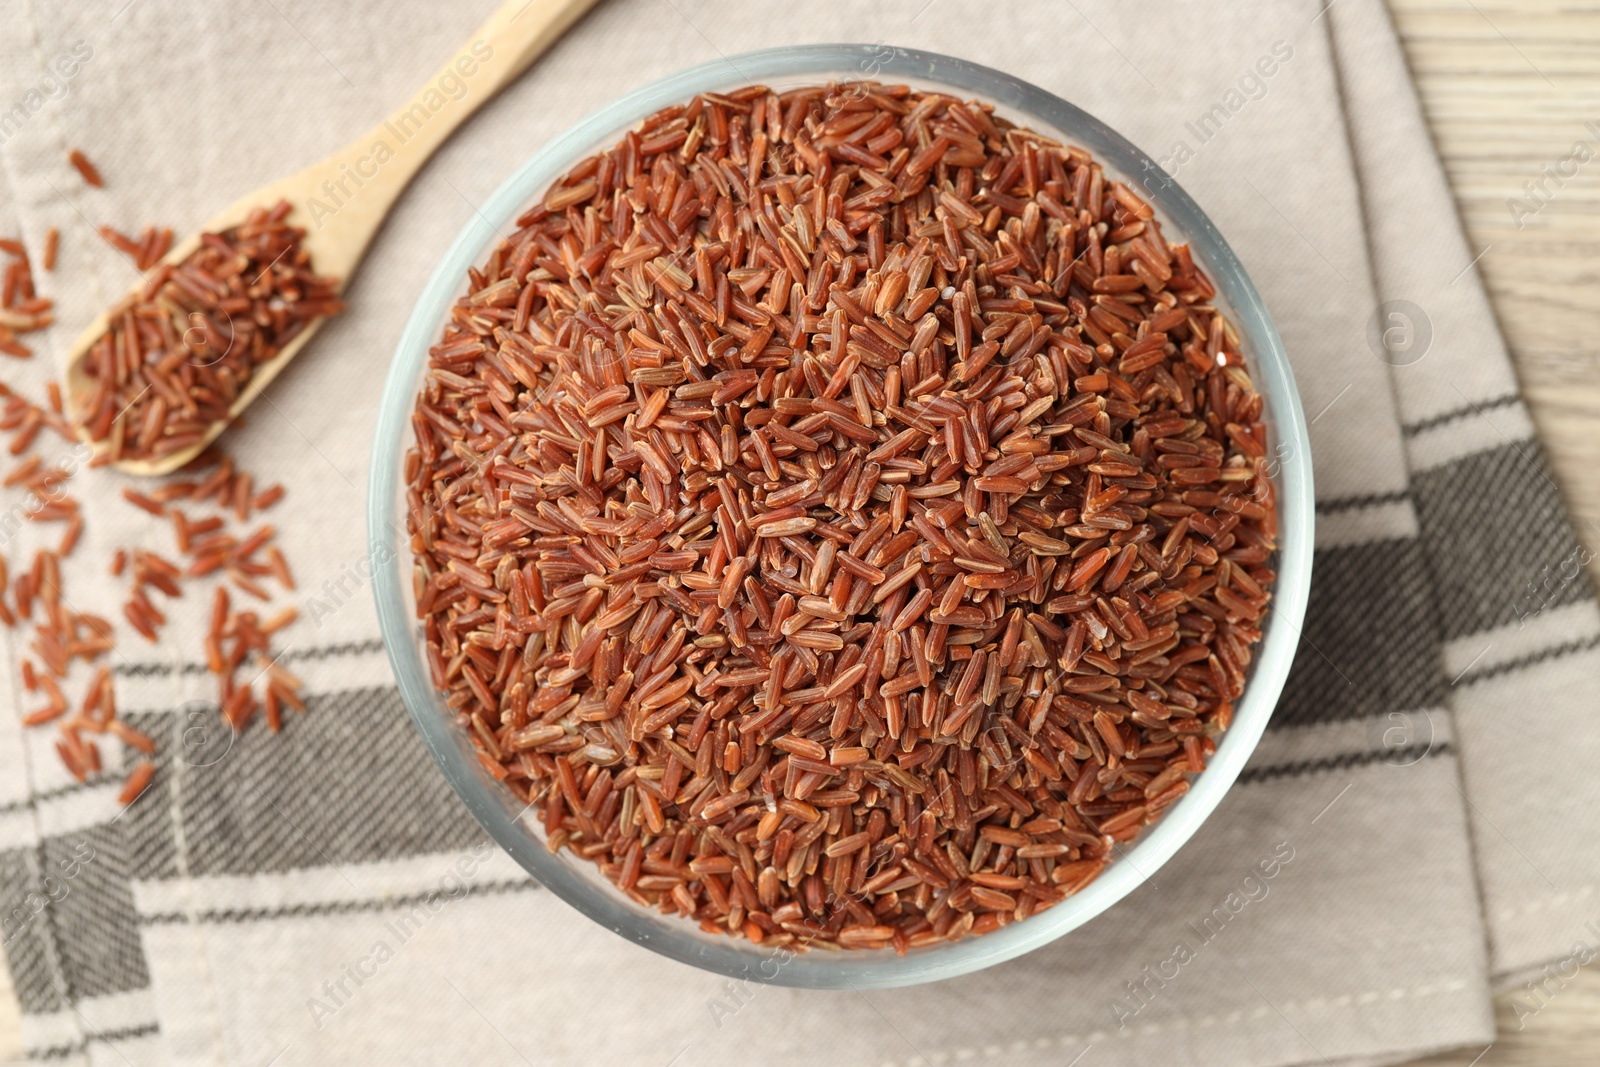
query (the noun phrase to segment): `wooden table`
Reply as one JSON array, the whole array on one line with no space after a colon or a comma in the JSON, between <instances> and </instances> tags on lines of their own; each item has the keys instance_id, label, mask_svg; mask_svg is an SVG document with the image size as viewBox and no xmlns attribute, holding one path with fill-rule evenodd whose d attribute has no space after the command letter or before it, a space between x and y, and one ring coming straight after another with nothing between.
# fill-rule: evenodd
<instances>
[{"instance_id":1,"label":"wooden table","mask_svg":"<svg viewBox=\"0 0 1600 1067\"><path fill-rule=\"evenodd\" d=\"M1585 122L1600 124L1600 4L1555 0L1389 0L1474 249L1490 248L1479 263L1518 366L1522 384L1543 440L1586 543L1600 542L1600 412L1600 157L1591 161L1557 190L1549 203L1520 229L1506 201L1524 197L1523 184L1567 158L1576 140L1600 141L1600 131L1585 130ZM1411 1067L1547 1067L1600 1063L1600 974L1584 972L1520 1031L1507 995L1498 1002L1501 1035L1488 1050L1478 1047L1432 1057ZM15 1001L4 969L0 966L0 1063L21 1058Z\"/></svg>"},{"instance_id":2,"label":"wooden table","mask_svg":"<svg viewBox=\"0 0 1600 1067\"><path fill-rule=\"evenodd\" d=\"M1479 263L1515 359L1523 389L1584 544L1600 545L1600 349L1600 160L1593 159L1554 193L1548 204L1519 229L1507 200L1525 199L1524 184L1567 158L1578 139L1595 148L1600 128L1600 4L1559 0L1389 0L1473 249L1490 248ZM1412 1067L1548 1067L1600 1063L1600 974L1586 970L1520 1030L1508 995L1498 998L1499 1037L1487 1051L1479 1047L1429 1058Z\"/></svg>"}]
</instances>

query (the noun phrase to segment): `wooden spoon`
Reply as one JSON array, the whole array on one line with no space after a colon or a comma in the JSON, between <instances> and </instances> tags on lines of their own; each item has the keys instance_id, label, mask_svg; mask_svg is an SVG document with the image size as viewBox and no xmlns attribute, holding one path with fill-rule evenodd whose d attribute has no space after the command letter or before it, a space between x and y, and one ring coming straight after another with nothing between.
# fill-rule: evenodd
<instances>
[{"instance_id":1,"label":"wooden spoon","mask_svg":"<svg viewBox=\"0 0 1600 1067\"><path fill-rule=\"evenodd\" d=\"M251 210L287 200L294 207L288 222L306 229L302 244L317 275L338 277L342 293L368 246L411 178L460 124L521 73L597 0L511 0L501 6L422 88L383 123L325 159L292 175L248 194L206 222L201 232L219 232L240 224ZM258 365L224 420L213 424L197 444L154 459L123 458L113 465L136 475L162 475L178 469L199 454L251 402L302 349L324 320L316 319L268 361ZM108 328L108 316L103 312L80 334L69 355L66 379L80 437L100 452L107 443L90 441L79 405L96 384L86 371L87 353ZM176 245L161 262L178 264L199 246L199 233ZM467 91L456 100L441 92L440 79L449 79L444 88L463 83ZM374 149L382 141L391 153L378 164Z\"/></svg>"}]
</instances>

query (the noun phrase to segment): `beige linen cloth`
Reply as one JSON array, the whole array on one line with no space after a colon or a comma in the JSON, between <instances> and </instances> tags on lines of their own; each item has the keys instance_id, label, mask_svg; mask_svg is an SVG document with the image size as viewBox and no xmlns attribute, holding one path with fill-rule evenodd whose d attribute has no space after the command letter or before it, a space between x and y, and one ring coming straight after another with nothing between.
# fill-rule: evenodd
<instances>
[{"instance_id":1,"label":"beige linen cloth","mask_svg":"<svg viewBox=\"0 0 1600 1067\"><path fill-rule=\"evenodd\" d=\"M1600 856L1594 822L1600 739L1588 716L1600 670L1600 617L1579 565L1588 559L1551 484L1421 117L1395 36L1379 0L1124 5L1107 0L753 4L722 0L608 0L445 147L396 210L349 294L351 305L224 441L257 478L290 489L272 520L301 581L284 661L307 680L313 706L275 738L257 727L192 749L193 714L212 693L196 659L206 591L195 589L156 647L128 638L115 665L122 707L160 741L158 785L124 814L115 802L120 776L78 787L57 764L46 732L17 728L26 701L8 672L0 724L0 913L31 1060L124 1065L511 1064L1216 1064L1381 1063L1493 1038L1490 987L1594 950ZM813 992L729 981L659 958L578 917L487 843L429 763L393 690L371 606L362 515L368 447L380 386L408 311L442 250L515 166L584 114L666 72L763 46L849 39L947 52L1014 73L1095 112L1165 165L1208 211L1256 279L1289 347L1310 424L1318 498L1316 580L1297 665L1272 726L1242 779L1199 834L1140 890L1088 926L1023 959L963 978L907 990ZM62 320L33 361L0 367L12 386L36 397L79 325L133 280L132 269L93 235L94 225L194 227L223 204L338 147L412 92L488 12L491 3L219 4L187 0L0 0L0 227L38 248L48 227L62 230L61 268L44 280ZM65 581L78 607L114 615L122 590L101 569L115 545L169 548L167 529L118 499L119 477L99 470L73 480L90 525ZM108 177L105 190L87 190L63 161L71 145L86 147ZM33 523L2 546L14 561L32 552ZM11 633L0 671L13 672L22 639Z\"/></svg>"}]
</instances>

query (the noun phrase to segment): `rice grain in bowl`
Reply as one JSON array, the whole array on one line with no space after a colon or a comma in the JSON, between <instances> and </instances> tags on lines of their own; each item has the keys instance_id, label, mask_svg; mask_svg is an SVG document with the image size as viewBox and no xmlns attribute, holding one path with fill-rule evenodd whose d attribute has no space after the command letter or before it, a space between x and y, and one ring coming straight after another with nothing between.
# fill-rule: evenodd
<instances>
[{"instance_id":1,"label":"rice grain in bowl","mask_svg":"<svg viewBox=\"0 0 1600 1067\"><path fill-rule=\"evenodd\" d=\"M389 648L416 719L465 800L519 861L585 911L671 955L734 974L781 950L791 984L898 984L971 969L1024 951L1099 912L1175 849L1231 782L1275 700L1303 608L1309 501L1297 405L1274 334L1225 246L1175 186L1142 194L1115 178L1140 156L1093 120L1013 80L954 61L901 51L875 84L841 78L863 53L848 46L760 53L738 67L773 87L723 86L725 70L688 72L611 108L586 130L549 149L484 210L517 229L504 241L465 234L444 268L468 274L440 275L412 321L385 403L372 485L375 539L406 529L414 553L377 583ZM1137 838L1129 863L1107 862L1112 842Z\"/></svg>"}]
</instances>

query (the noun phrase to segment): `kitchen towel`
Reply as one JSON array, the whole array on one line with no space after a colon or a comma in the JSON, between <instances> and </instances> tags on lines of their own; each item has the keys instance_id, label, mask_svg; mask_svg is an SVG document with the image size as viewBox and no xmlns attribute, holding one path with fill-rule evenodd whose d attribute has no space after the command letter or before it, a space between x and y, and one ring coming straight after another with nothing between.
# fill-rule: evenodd
<instances>
[{"instance_id":1,"label":"kitchen towel","mask_svg":"<svg viewBox=\"0 0 1600 1067\"><path fill-rule=\"evenodd\" d=\"M157 645L125 633L111 662L124 715L158 740L156 785L126 810L116 803L127 755L107 746L108 776L80 786L58 764L48 730L21 730L23 631L7 631L0 737L0 913L28 1059L95 1064L566 1063L1171 1064L1385 1063L1493 1037L1489 990L1590 945L1600 849L1569 812L1584 809L1599 742L1584 733L1585 698L1600 678L1600 616L1582 566L1588 559L1545 468L1385 11L1377 0L1130 7L1100 0L752 5L723 0L606 0L428 165L384 229L348 294L351 305L222 441L238 464L288 493L267 519L295 570L300 621L279 636L280 661L306 680L310 706L278 735L220 728L199 651L210 589L191 582ZM442 782L406 719L377 638L362 512L376 396L405 317L439 253L501 180L553 135L612 98L674 69L771 45L844 39L949 52L1019 75L1099 115L1143 148L1202 203L1256 279L1287 343L1310 424L1318 500L1316 571L1300 652L1273 724L1236 788L1191 843L1128 900L1052 946L976 975L903 991L811 992L729 981L656 957L579 918L492 847ZM78 327L137 277L94 227L192 229L226 202L331 152L420 85L491 7L401 0L378 9L284 1L241 7L129 0L66 5L0 0L0 228L38 250L49 227L62 231L61 265L41 281L61 320L32 360L3 367L13 389L39 399ZM70 480L88 522L62 583L76 608L116 618L127 587L102 569L117 546L171 552L171 530L117 495L135 481L98 469ZM1 550L17 565L60 531L0 517ZM104 190L87 189L64 161L76 145L107 174Z\"/></svg>"}]
</instances>

